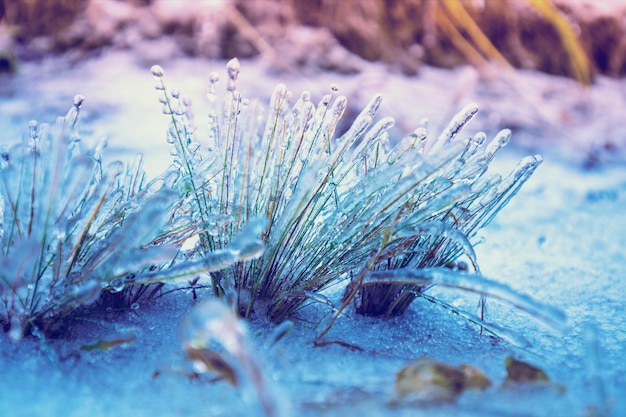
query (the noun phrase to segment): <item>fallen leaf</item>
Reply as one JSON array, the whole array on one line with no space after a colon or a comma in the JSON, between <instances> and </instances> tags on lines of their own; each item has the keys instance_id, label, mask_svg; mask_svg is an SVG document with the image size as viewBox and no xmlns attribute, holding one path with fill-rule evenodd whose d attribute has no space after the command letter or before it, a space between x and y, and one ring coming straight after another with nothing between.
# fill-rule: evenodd
<instances>
[{"instance_id":1,"label":"fallen leaf","mask_svg":"<svg viewBox=\"0 0 626 417\"><path fill-rule=\"evenodd\" d=\"M564 393L566 390L565 386L552 382L546 373L541 369L535 366L508 356L505 361L507 372L507 376L502 386L508 389L533 388L546 388L553 389L560 393Z\"/></svg>"},{"instance_id":2,"label":"fallen leaf","mask_svg":"<svg viewBox=\"0 0 626 417\"><path fill-rule=\"evenodd\" d=\"M188 359L194 364L197 372L202 373L210 372L215 373L221 378L235 386L239 386L239 380L237 377L237 373L226 358L223 355L214 350L205 348L195 348L186 343L184 345L184 349Z\"/></svg>"},{"instance_id":3,"label":"fallen leaf","mask_svg":"<svg viewBox=\"0 0 626 417\"><path fill-rule=\"evenodd\" d=\"M138 338L135 336L129 336L129 337L113 339L109 340L104 339L93 343L81 346L79 350L87 351L91 351L99 349L100 350L105 351L119 345L126 345L133 342Z\"/></svg>"},{"instance_id":4,"label":"fallen leaf","mask_svg":"<svg viewBox=\"0 0 626 417\"><path fill-rule=\"evenodd\" d=\"M476 388L474 389L484 390L488 388L492 385L491 382L484 372L470 365L464 364L460 367L463 372L464 376L464 381L465 389Z\"/></svg>"},{"instance_id":5,"label":"fallen leaf","mask_svg":"<svg viewBox=\"0 0 626 417\"><path fill-rule=\"evenodd\" d=\"M423 356L407 364L396 376L395 392L398 398L412 400L432 402L451 402L467 389L479 389L483 390L491 386L491 382L482 371L468 365L456 367L437 361L427 356Z\"/></svg>"},{"instance_id":6,"label":"fallen leaf","mask_svg":"<svg viewBox=\"0 0 626 417\"><path fill-rule=\"evenodd\" d=\"M512 357L507 357L505 360L507 375L505 382L520 383L549 382L550 380L546 373L544 371L537 367L522 361L516 359Z\"/></svg>"}]
</instances>

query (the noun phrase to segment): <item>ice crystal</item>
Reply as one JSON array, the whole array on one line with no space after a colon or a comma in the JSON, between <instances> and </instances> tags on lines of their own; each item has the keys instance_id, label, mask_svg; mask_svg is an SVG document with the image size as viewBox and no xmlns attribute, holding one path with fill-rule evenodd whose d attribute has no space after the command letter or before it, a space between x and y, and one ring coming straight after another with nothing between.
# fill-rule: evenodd
<instances>
[{"instance_id":1,"label":"ice crystal","mask_svg":"<svg viewBox=\"0 0 626 417\"><path fill-rule=\"evenodd\" d=\"M346 97L339 95L336 85L315 105L307 91L294 100L286 85L277 85L266 109L254 101L243 99L236 85L240 69L238 60L229 61L226 89L220 102L216 90L217 76L212 72L207 96L210 104L208 139L197 138L188 101L166 87L162 68L152 68L165 112L171 120L167 138L173 146L175 184L186 198L185 208L204 225L197 247L198 254L222 249L251 218L267 218L268 224L262 236L267 248L261 258L212 273L213 291L220 296L232 290L237 294L239 311L245 316L260 312L278 323L308 303L324 297L319 292L343 280L349 280L343 303L354 303L361 314L399 314L432 283L403 280L372 282L378 271L405 271L449 267L463 254L470 260L474 274L481 275L473 248L477 230L485 226L514 195L542 161L539 155L523 159L515 170L506 177L487 173L490 162L510 138L510 131L504 129L488 144L484 132L465 139L460 132L479 109L472 104L461 111L438 138L429 136L424 125L401 140L390 141L389 130L395 122L391 117L376 119L383 96L375 96L343 135L336 137L335 130L348 105Z\"/></svg>"}]
</instances>

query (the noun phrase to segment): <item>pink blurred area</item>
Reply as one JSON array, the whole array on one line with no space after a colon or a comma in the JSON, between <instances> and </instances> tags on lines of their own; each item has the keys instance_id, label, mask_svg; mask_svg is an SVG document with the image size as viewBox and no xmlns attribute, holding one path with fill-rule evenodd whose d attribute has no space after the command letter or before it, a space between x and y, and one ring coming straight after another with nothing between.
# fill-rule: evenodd
<instances>
[{"instance_id":1,"label":"pink blurred area","mask_svg":"<svg viewBox=\"0 0 626 417\"><path fill-rule=\"evenodd\" d=\"M499 55L512 67L537 70L553 74L577 77L569 62L572 52L567 43L579 42L588 57L591 74L626 75L626 0L511 0L493 1L403 0L391 1L377 0L307 1L285 0L13 0L0 2L0 50L11 50L18 59L29 59L57 53L67 53L76 59L104 48L128 49L145 58L164 60L183 55L214 59L262 57L278 69L331 70L343 73L355 73L362 70L362 60L388 63L391 68L406 74L416 74L423 64L453 68L466 62L479 67ZM498 53L487 51L472 32L473 23ZM564 39L562 30L570 31L577 39ZM153 46L156 39L165 41Z\"/></svg>"}]
</instances>

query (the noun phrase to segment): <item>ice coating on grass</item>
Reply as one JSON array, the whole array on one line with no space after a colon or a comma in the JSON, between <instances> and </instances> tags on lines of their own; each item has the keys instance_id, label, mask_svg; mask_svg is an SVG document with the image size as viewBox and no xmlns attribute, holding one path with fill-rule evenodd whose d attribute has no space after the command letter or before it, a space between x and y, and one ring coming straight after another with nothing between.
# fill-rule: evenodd
<instances>
[{"instance_id":1,"label":"ice coating on grass","mask_svg":"<svg viewBox=\"0 0 626 417\"><path fill-rule=\"evenodd\" d=\"M168 220L163 214L164 210L167 211L175 196L174 192L165 190L146 200L141 211L131 213L124 220L124 228L119 228L109 235L106 246L97 255L99 262L93 271L97 276L108 277L121 275L128 271L135 271L136 267L129 267L129 264L144 263L146 259L136 260L137 255L133 250L141 246L143 242L148 242L164 228Z\"/></svg>"},{"instance_id":2,"label":"ice coating on grass","mask_svg":"<svg viewBox=\"0 0 626 417\"><path fill-rule=\"evenodd\" d=\"M356 142L371 125L374 121L374 119L379 109L383 99L383 95L375 95L370 101L353 122L350 128L342 137L347 139L350 144Z\"/></svg>"},{"instance_id":3,"label":"ice coating on grass","mask_svg":"<svg viewBox=\"0 0 626 417\"><path fill-rule=\"evenodd\" d=\"M530 348L532 345L528 338L516 330L509 328L493 322L489 322L478 316L469 312L460 309L440 299L433 297L425 292L420 294L420 297L434 304L441 306L454 314L459 316L479 326L484 331L500 339L504 340L514 346L522 348Z\"/></svg>"},{"instance_id":4,"label":"ice coating on grass","mask_svg":"<svg viewBox=\"0 0 626 417\"><path fill-rule=\"evenodd\" d=\"M103 290L118 292L123 299L129 276L150 268L159 270L174 258L178 251L175 246L184 240L184 234L189 232L163 234L172 218L170 212L178 198L177 193L163 186L147 191L142 156L138 155L130 166L118 161L104 164L101 155L105 143L100 142L94 150L84 150L79 143L78 117L83 98L76 95L73 108L65 118L58 118L54 125L29 123L29 139L11 147L0 171L0 198L2 202L1 253L3 268L0 281L1 316L12 326L10 334L14 340L20 340L25 333L43 331L34 324L49 326L49 319L69 314L78 307L91 304L98 299Z\"/></svg>"},{"instance_id":5,"label":"ice coating on grass","mask_svg":"<svg viewBox=\"0 0 626 417\"><path fill-rule=\"evenodd\" d=\"M487 296L501 301L524 311L540 322L562 332L567 331L567 318L564 312L552 306L538 302L526 294L521 294L513 290L509 286L477 274L473 274L439 268L416 269L410 268L371 272L365 278L363 285L374 285L382 283L400 283L414 285L430 285L434 284L446 287L454 288Z\"/></svg>"},{"instance_id":6,"label":"ice coating on grass","mask_svg":"<svg viewBox=\"0 0 626 417\"><path fill-rule=\"evenodd\" d=\"M479 133L468 139L460 138L461 131L477 112L476 104L468 105L458 113L439 136L429 137L425 122L403 140L391 147L389 132L395 121L390 117L376 118L383 96L374 96L341 137L335 137L335 128L347 109L347 99L334 87L314 106L307 91L292 102L292 95L285 84L277 84L266 108L253 102L241 107L244 99L234 86L241 69L231 61L227 66L229 83L219 103L214 76L210 79L209 150L201 148L191 116L159 76L159 99L170 109L168 141L173 145L174 167L179 176L174 186L184 198L180 209L207 227L200 232L197 249L201 257L226 269L212 274L216 295L223 295L225 285L238 294L248 294L241 310L245 316L252 314L258 302L273 321L281 322L312 298L305 295L321 291L363 268L372 250L377 249L380 255L373 265L378 269L441 267L466 254L476 271L480 270L472 245L477 230L488 223L528 178L536 166L529 160L503 181L496 175L487 178L488 167L496 151L506 144L509 136L505 130L486 146L486 135ZM268 222L260 243L240 247L236 237L248 220L263 216ZM409 288L399 287L389 291L382 285L368 290L375 299L378 290L407 297L399 311L403 311L414 298ZM256 260L233 268L225 266L239 256L240 250ZM211 219L217 215L227 215L232 221L222 226L214 226Z\"/></svg>"},{"instance_id":7,"label":"ice coating on grass","mask_svg":"<svg viewBox=\"0 0 626 417\"><path fill-rule=\"evenodd\" d=\"M234 58L229 60L227 64L228 82L226 87L227 91L233 92L236 88L235 84L239 74L240 70L240 64L238 58Z\"/></svg>"},{"instance_id":8,"label":"ice coating on grass","mask_svg":"<svg viewBox=\"0 0 626 417\"><path fill-rule=\"evenodd\" d=\"M386 154L389 150L389 140L387 132L394 126L396 120L391 117L385 117L380 120L373 126L359 145L355 147L349 159L354 164L359 166L362 175L367 175L370 170L375 168L386 161Z\"/></svg>"},{"instance_id":9,"label":"ice coating on grass","mask_svg":"<svg viewBox=\"0 0 626 417\"><path fill-rule=\"evenodd\" d=\"M586 372L587 382L590 393L588 400L588 412L599 415L608 415L610 411L611 407L610 401L607 397L605 382L603 381L602 372L601 355L599 349L598 330L593 324L586 324L582 330L586 351L585 360L586 358Z\"/></svg>"},{"instance_id":10,"label":"ice coating on grass","mask_svg":"<svg viewBox=\"0 0 626 417\"><path fill-rule=\"evenodd\" d=\"M489 159L493 158L493 157L498 150L507 145L510 140L512 133L509 129L503 129L497 134L487 146L485 152L485 156Z\"/></svg>"},{"instance_id":11,"label":"ice coating on grass","mask_svg":"<svg viewBox=\"0 0 626 417\"><path fill-rule=\"evenodd\" d=\"M20 302L12 302L7 314L12 323L21 322L19 331L14 329L11 333L18 340L25 330L25 321L31 319L38 312L50 308L41 301L49 299L48 294L57 285L67 285L59 275L64 273L62 262L54 254L63 246L67 228L72 224L77 212L89 192L94 176L95 163L89 157L75 152L74 141L68 130L76 124L77 112L69 127L62 118L53 127L29 123L31 141L11 147L7 163L1 170L0 192L4 204L2 228L2 249L4 276L0 287L7 285L0 294L6 300L15 296ZM29 256L28 267L22 264L21 255ZM53 241L56 236L60 237L57 243Z\"/></svg>"},{"instance_id":12,"label":"ice coating on grass","mask_svg":"<svg viewBox=\"0 0 626 417\"><path fill-rule=\"evenodd\" d=\"M280 380L295 409L291 415L314 416L337 416L353 414L407 417L424 412L443 417L452 413L467 415L586 415L585 403L592 398L590 385L586 385L585 352L579 327L564 337L546 337L529 318L493 303L487 320L519 330L534 344L529 351L478 334L478 326L467 323L441 307L418 298L404 316L390 319L364 318L349 311L328 336L363 348L367 352L353 351L338 345L311 348L311 327L299 319L319 320L318 311L327 312L327 305L297 311L295 330L278 347L276 354L263 364L275 364L278 370L270 375ZM477 247L479 263L486 274L543 300L564 307L576 326L581 321L596 321L602 378L610 408L608 415L618 416L626 412L621 393L625 389L623 356L624 316L619 314L624 285L619 276L622 255L624 169L618 167L587 171L566 156L550 155L524 187L499 216L500 221L485 229L487 243ZM77 362L71 358L61 365L67 372L60 373L42 353L41 344L30 337L14 347L5 336L0 357L4 398L0 415L18 414L60 416L88 408L96 415L171 415L182 412L200 415L249 415L237 392L223 383L202 383L174 373L153 379L151 372L180 366L182 354L170 334L180 314L192 301L188 291L181 291L141 304L140 316L126 311L106 314L117 322L135 321L145 330L140 338L130 349L114 348L106 352L96 351ZM484 369L495 384L491 391L461 398L459 403L420 409L387 405L395 374L410 360L425 352L453 365L469 361ZM385 94L385 101L397 107L401 129L416 127L422 114L432 113L431 133L438 135L437 126L449 103L446 99L458 73L445 73L426 67L419 79L393 75L386 78L387 86L402 81L401 97ZM151 99L147 88L127 101L122 94L111 99L111 104L125 106L112 114L106 106L89 116L116 127L110 141L115 153L131 132L133 138L145 138L147 163L161 158L150 151L161 134L144 134L145 124L135 123L129 132L122 122L151 115L143 106L133 113L130 107ZM504 374L502 355L515 353L545 370L556 382L566 385L567 393L537 392L511 393L498 388ZM50 88L38 94L26 91L28 101L55 104L59 86L70 93L84 72L82 64L49 78ZM210 66L219 69L221 64L184 62L184 70L176 62L167 74L174 85L174 72L200 88ZM476 89L484 106L504 116L522 115L518 96L502 104L482 83ZM494 169L506 176L522 149L505 149L497 154ZM114 82L120 86L142 89L135 80L152 77L130 66ZM316 101L325 88L336 75L326 73L305 82ZM241 81L252 75L255 89L266 82L263 68L243 63ZM117 57L98 67L108 69L103 77L90 73L98 89L115 74L119 61ZM352 85L360 89L360 77L351 77L340 83L353 106ZM475 297L453 293L454 303L468 304L468 311L474 312ZM298 94L298 75L283 74L278 77ZM249 335L271 332L264 322L251 321ZM89 93L86 110L96 101L110 94L104 91ZM587 119L593 133L607 120L602 116ZM544 85L557 88L557 78L532 74L533 80L541 77ZM88 322L76 335L92 334L99 327ZM429 95L408 94L416 85L428 87ZM52 346L72 347L74 340L50 340ZM476 126L474 120L458 137L470 136ZM602 94L601 102L612 109L615 103ZM134 154L122 149L124 161L132 162ZM152 102L155 120L159 118L160 104ZM610 88L617 84L605 79L600 87ZM217 88L221 94L227 78L225 74ZM204 124L204 114L197 112L197 124ZM111 154L104 152L103 159L105 170ZM18 89L15 98L22 98L23 88ZM253 90L241 83L242 92ZM515 133L511 141L524 140ZM571 93L571 83L567 83L566 95ZM18 129L28 135L25 124ZM476 121L490 123L489 117ZM540 149L550 143L541 141ZM438 78L429 77L435 70ZM436 84L437 92L429 94Z\"/></svg>"},{"instance_id":13,"label":"ice coating on grass","mask_svg":"<svg viewBox=\"0 0 626 417\"><path fill-rule=\"evenodd\" d=\"M474 270L478 274L480 274L480 269L478 265L476 254L472 245L465 234L451 225L447 223L439 221L430 221L426 222L422 222L414 226L408 228L402 231L404 233L409 233L421 236L428 235L451 239L454 243L460 245L464 254L469 258Z\"/></svg>"},{"instance_id":14,"label":"ice coating on grass","mask_svg":"<svg viewBox=\"0 0 626 417\"><path fill-rule=\"evenodd\" d=\"M475 115L478 111L478 106L474 103L470 103L463 108L460 112L456 114L441 134L435 139L434 135L426 144L423 153L428 154L436 152L441 148L451 142L463 128Z\"/></svg>"},{"instance_id":15,"label":"ice coating on grass","mask_svg":"<svg viewBox=\"0 0 626 417\"><path fill-rule=\"evenodd\" d=\"M233 242L222 249L212 251L199 258L186 261L176 264L165 269L137 274L133 281L133 285L143 285L156 282L172 280L205 273L223 270L237 263L260 257L265 250L265 246L260 236L265 229L266 223L266 219L258 218L250 221L241 231L237 237Z\"/></svg>"},{"instance_id":16,"label":"ice coating on grass","mask_svg":"<svg viewBox=\"0 0 626 417\"><path fill-rule=\"evenodd\" d=\"M277 397L270 385L271 381L263 370L248 338L247 328L243 322L239 320L230 308L220 301L212 300L195 307L186 317L180 327L180 339L189 359L193 362L196 369L201 372L208 372L217 373L238 388L243 398L250 405L250 412L254 415L262 415L266 417L277 417L285 415L286 401Z\"/></svg>"},{"instance_id":17,"label":"ice coating on grass","mask_svg":"<svg viewBox=\"0 0 626 417\"><path fill-rule=\"evenodd\" d=\"M480 227L483 227L490 223L498 212L517 194L523 185L532 175L536 169L543 161L542 155L535 155L523 158L509 175L501 181L497 181L490 189L486 190L485 194L491 194L489 199L485 202L481 202L481 207L487 207L482 209L484 216L480 223Z\"/></svg>"}]
</instances>

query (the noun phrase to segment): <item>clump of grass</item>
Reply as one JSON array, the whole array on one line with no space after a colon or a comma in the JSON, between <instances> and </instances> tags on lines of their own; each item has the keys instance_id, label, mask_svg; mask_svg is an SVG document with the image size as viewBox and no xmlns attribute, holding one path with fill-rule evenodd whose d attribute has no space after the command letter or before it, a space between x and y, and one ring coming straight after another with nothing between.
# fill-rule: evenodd
<instances>
[{"instance_id":1,"label":"clump of grass","mask_svg":"<svg viewBox=\"0 0 626 417\"><path fill-rule=\"evenodd\" d=\"M51 318L59 318L82 306L96 302L103 291L122 292L131 274L173 258L176 248L166 245L156 250L147 247L164 229L168 219L166 207L170 206L175 195L169 190L146 193L140 156L132 171L118 160L104 167L101 153L106 143L102 142L92 151L83 151L77 128L78 117L83 98L76 95L73 108L53 125L30 123L30 133L27 139L4 151L0 167L1 247L0 297L2 312L0 318L12 339L20 340L24 334L34 329L44 330Z\"/></svg>"},{"instance_id":2,"label":"clump of grass","mask_svg":"<svg viewBox=\"0 0 626 417\"><path fill-rule=\"evenodd\" d=\"M478 109L470 105L455 118L440 137L423 139L421 149L412 148L405 166L411 166L411 161L424 157L417 165L424 170L417 180L411 183L403 190L389 188L383 192L396 203L391 209L389 220L381 231L380 243L373 253L360 277L353 279L343 298L354 298L359 313L374 315L393 315L402 314L413 300L422 293L423 287L396 285L372 285L362 289L359 283L365 272L443 267L465 271L468 267L463 263L454 263L463 254L469 259L474 273L481 274L473 247L477 231L488 224L518 191L542 160L540 156L525 157L505 179L498 174L488 176L487 169L498 150L507 143L510 137L510 130L501 131L488 145L484 146L485 136L481 133L467 140L455 140L458 133ZM383 173L389 169L389 160L383 167Z\"/></svg>"},{"instance_id":3,"label":"clump of grass","mask_svg":"<svg viewBox=\"0 0 626 417\"><path fill-rule=\"evenodd\" d=\"M436 272L414 279L415 271L445 271L464 254L472 266L473 274L458 273L465 279L466 275L479 277L474 286L464 284L457 287L487 295L491 288L485 287L473 248L478 230L488 224L522 186L542 160L540 156L525 157L508 177L487 173L490 162L510 138L510 131L504 130L488 143L483 132L466 139L459 134L478 109L472 104L461 111L439 137L428 136L425 123L392 146L388 132L395 122L390 118L375 119L382 97L375 96L344 135L335 138L335 129L346 108L347 99L333 86L316 106L307 91L295 100L282 83L274 89L267 111L257 103L242 98L235 85L241 69L236 58L227 64L226 92L220 101L216 91L218 76L211 73L208 95L210 106L208 139L201 145L197 137L189 101L165 86L162 67L152 67L165 113L171 119L167 139L173 146L174 164L169 171L184 200L180 208L204 225L195 249L201 255L224 247L251 218L268 219L262 237L267 250L257 259L212 273L212 284L215 295L235 294L234 301L244 318L257 313L279 323L312 301L330 304L321 291L340 282L348 281L342 304L331 317L331 322L352 302L358 313L376 315L400 314L436 280ZM401 279L402 270L409 272L409 278ZM396 271L390 279L384 271ZM490 287L498 293L499 285Z\"/></svg>"},{"instance_id":4,"label":"clump of grass","mask_svg":"<svg viewBox=\"0 0 626 417\"><path fill-rule=\"evenodd\" d=\"M163 280L186 276L225 266L239 260L240 247L254 245L256 238L251 235L242 239L234 246L193 261L180 261L180 247L194 230L192 225L180 216L172 217L179 198L164 178L159 178L147 184L140 154L129 167L118 161L105 165L101 159L105 142L101 142L92 150L84 150L77 127L83 97L76 96L71 110L53 125L30 123L30 133L27 139L2 151L0 162L0 323L14 341L18 341L27 333L45 334L47 329L79 308L99 303L104 307L130 306L149 291L151 285Z\"/></svg>"}]
</instances>

